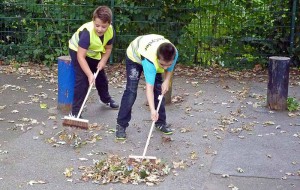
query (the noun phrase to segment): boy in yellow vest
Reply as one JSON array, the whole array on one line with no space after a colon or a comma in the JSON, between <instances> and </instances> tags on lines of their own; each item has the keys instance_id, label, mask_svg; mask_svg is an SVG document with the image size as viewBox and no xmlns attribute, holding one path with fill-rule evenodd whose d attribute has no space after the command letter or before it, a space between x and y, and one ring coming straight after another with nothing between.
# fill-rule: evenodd
<instances>
[{"instance_id":1,"label":"boy in yellow vest","mask_svg":"<svg viewBox=\"0 0 300 190\"><path fill-rule=\"evenodd\" d=\"M115 35L114 30L111 24L112 18L112 13L111 9L105 6L99 6L93 13L92 21L88 22L84 24L74 33L72 37L69 41L69 51L73 64L74 64L75 76L74 97L72 107L72 115L77 116L88 90L89 85L91 85L95 82L96 88L101 101L106 104L113 108L117 109L120 106L110 97L108 90L108 82L107 77L105 73L104 68L110 56L112 49ZM97 77L94 77L94 72L95 74L98 68L100 71Z\"/></svg>"},{"instance_id":2,"label":"boy in yellow vest","mask_svg":"<svg viewBox=\"0 0 300 190\"><path fill-rule=\"evenodd\" d=\"M174 67L178 58L178 52L174 45L171 42L160 35L154 34L138 36L136 39L132 41L127 49L126 56L126 65L127 81L126 88L122 97L121 104L117 118L116 135L116 139L122 140L126 139L126 133L125 131L128 126L131 119L131 115L132 107L136 99L139 80L142 72L144 72L146 83L146 95L151 113L150 117L152 121L155 121L155 127L165 134L172 134L172 131L166 123L165 100L163 98L158 115L156 109L158 102L158 96L162 94L163 95L168 91L171 78ZM163 82L162 73L165 73L165 78Z\"/></svg>"}]
</instances>

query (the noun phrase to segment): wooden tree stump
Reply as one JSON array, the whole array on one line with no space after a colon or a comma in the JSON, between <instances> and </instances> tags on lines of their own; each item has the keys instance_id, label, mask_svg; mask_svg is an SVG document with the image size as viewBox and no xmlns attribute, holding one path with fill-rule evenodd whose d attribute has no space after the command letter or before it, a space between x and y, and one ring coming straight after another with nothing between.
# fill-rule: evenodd
<instances>
[{"instance_id":1,"label":"wooden tree stump","mask_svg":"<svg viewBox=\"0 0 300 190\"><path fill-rule=\"evenodd\" d=\"M286 57L282 57L274 56L273 57L269 57L269 61L268 72L269 77L267 95L267 105L270 109L275 110L286 110L287 108L288 87L289 83L289 68L290 58Z\"/></svg>"},{"instance_id":2,"label":"wooden tree stump","mask_svg":"<svg viewBox=\"0 0 300 190\"><path fill-rule=\"evenodd\" d=\"M173 74L172 74L169 86L169 90L168 91L165 95L164 97L165 99L165 104L170 104L172 99L172 85L173 81L172 83L173 78Z\"/></svg>"}]
</instances>

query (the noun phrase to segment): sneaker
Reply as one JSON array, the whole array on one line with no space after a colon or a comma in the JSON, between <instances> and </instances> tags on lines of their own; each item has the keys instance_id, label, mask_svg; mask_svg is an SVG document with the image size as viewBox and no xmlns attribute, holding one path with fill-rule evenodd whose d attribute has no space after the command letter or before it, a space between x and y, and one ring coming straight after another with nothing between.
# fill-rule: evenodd
<instances>
[{"instance_id":1,"label":"sneaker","mask_svg":"<svg viewBox=\"0 0 300 190\"><path fill-rule=\"evenodd\" d=\"M118 124L117 123L116 130L116 139L119 140L125 140L126 138L126 131L125 133L126 128L123 127Z\"/></svg>"},{"instance_id":2,"label":"sneaker","mask_svg":"<svg viewBox=\"0 0 300 190\"><path fill-rule=\"evenodd\" d=\"M169 128L170 126L170 124L155 124L156 129L160 130L162 132L167 135L169 135L173 134L173 131Z\"/></svg>"},{"instance_id":3,"label":"sneaker","mask_svg":"<svg viewBox=\"0 0 300 190\"><path fill-rule=\"evenodd\" d=\"M110 102L109 102L105 104L114 109L118 109L119 108L119 104L118 104L112 99L111 98Z\"/></svg>"}]
</instances>

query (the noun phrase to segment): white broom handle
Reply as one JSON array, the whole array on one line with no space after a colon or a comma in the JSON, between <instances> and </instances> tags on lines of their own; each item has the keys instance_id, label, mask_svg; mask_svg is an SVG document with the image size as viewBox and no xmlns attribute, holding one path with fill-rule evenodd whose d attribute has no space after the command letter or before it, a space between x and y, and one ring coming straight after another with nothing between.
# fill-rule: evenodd
<instances>
[{"instance_id":1,"label":"white broom handle","mask_svg":"<svg viewBox=\"0 0 300 190\"><path fill-rule=\"evenodd\" d=\"M87 100L92 88L94 83L96 82L94 81L95 82L90 85L89 86L87 93L81 107L79 112L77 116L77 119L80 117L81 113L83 110L83 108ZM100 70L101 69L97 69L97 71L94 75L95 81L96 79L98 74Z\"/></svg>"},{"instance_id":2,"label":"white broom handle","mask_svg":"<svg viewBox=\"0 0 300 190\"><path fill-rule=\"evenodd\" d=\"M153 121L151 127L146 143L143 153L142 159L144 159L144 158L146 154L147 150L150 140L152 133L155 123L155 121ZM156 111L158 113L161 103L162 103L163 95L159 95L158 100L159 98L159 101Z\"/></svg>"}]
</instances>

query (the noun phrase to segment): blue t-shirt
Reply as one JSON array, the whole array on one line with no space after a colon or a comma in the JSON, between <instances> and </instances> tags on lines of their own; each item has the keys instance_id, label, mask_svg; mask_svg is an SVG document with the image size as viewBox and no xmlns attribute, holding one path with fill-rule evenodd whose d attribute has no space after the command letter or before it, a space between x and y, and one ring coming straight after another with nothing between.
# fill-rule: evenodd
<instances>
[{"instance_id":1,"label":"blue t-shirt","mask_svg":"<svg viewBox=\"0 0 300 190\"><path fill-rule=\"evenodd\" d=\"M78 44L81 48L86 49L88 49L90 45L90 34L88 30L86 29L85 29L79 33L79 40ZM113 29L113 37L112 39L108 41L106 45L109 45L113 44L115 36L115 32ZM104 35L99 37L102 42L103 42Z\"/></svg>"},{"instance_id":2,"label":"blue t-shirt","mask_svg":"<svg viewBox=\"0 0 300 190\"><path fill-rule=\"evenodd\" d=\"M150 61L148 59L144 58L143 60L142 58L142 65L146 82L147 83L151 85L154 85L155 81L156 73L157 73L154 64ZM171 72L173 71L178 58L178 51L176 51L176 54L171 66L166 69L166 71Z\"/></svg>"}]
</instances>

